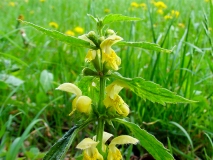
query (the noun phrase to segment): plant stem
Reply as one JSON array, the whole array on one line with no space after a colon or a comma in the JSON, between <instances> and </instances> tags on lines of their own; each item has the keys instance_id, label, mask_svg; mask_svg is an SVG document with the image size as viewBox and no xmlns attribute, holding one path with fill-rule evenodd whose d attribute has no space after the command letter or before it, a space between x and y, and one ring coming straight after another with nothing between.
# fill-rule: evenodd
<instances>
[{"instance_id":1,"label":"plant stem","mask_svg":"<svg viewBox=\"0 0 213 160\"><path fill-rule=\"evenodd\" d=\"M97 132L96 130L97 134L97 140L95 141L99 141L98 148L99 152L102 152L102 141L103 137L104 125L105 122L104 119L103 119L99 117L98 121ZM100 94L99 101L98 110L100 114L103 114L104 109L104 105L103 103L104 97L105 83L105 79L104 77L100 77Z\"/></svg>"}]
</instances>

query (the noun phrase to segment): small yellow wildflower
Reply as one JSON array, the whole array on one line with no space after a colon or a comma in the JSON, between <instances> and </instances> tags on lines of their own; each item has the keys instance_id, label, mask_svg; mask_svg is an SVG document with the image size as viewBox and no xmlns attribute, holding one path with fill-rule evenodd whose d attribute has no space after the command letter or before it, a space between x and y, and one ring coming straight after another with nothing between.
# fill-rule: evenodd
<instances>
[{"instance_id":1,"label":"small yellow wildflower","mask_svg":"<svg viewBox=\"0 0 213 160\"><path fill-rule=\"evenodd\" d=\"M90 138L86 138L82 140L76 147L77 148L83 150L83 160L103 160L103 156L99 153L96 147L99 142L96 142Z\"/></svg>"},{"instance_id":2,"label":"small yellow wildflower","mask_svg":"<svg viewBox=\"0 0 213 160\"><path fill-rule=\"evenodd\" d=\"M171 13L171 15L177 18L179 16L180 12L175 10L172 10Z\"/></svg>"},{"instance_id":3,"label":"small yellow wildflower","mask_svg":"<svg viewBox=\"0 0 213 160\"><path fill-rule=\"evenodd\" d=\"M68 30L64 33L69 36L74 36L75 34L73 31L69 30Z\"/></svg>"},{"instance_id":4,"label":"small yellow wildflower","mask_svg":"<svg viewBox=\"0 0 213 160\"><path fill-rule=\"evenodd\" d=\"M165 21L166 20L174 18L170 15L168 15L164 16Z\"/></svg>"},{"instance_id":5,"label":"small yellow wildflower","mask_svg":"<svg viewBox=\"0 0 213 160\"><path fill-rule=\"evenodd\" d=\"M110 36L105 39L100 45L101 48L103 52L102 59L103 64L105 62L108 69L118 70L118 66L121 64L121 60L120 57L117 56L115 52L115 51L110 47L114 44L122 40L123 40L123 39L115 34L114 34Z\"/></svg>"},{"instance_id":6,"label":"small yellow wildflower","mask_svg":"<svg viewBox=\"0 0 213 160\"><path fill-rule=\"evenodd\" d=\"M153 2L154 6L158 8L159 9L166 9L167 7L165 3L161 1L157 1L159 2Z\"/></svg>"},{"instance_id":7,"label":"small yellow wildflower","mask_svg":"<svg viewBox=\"0 0 213 160\"><path fill-rule=\"evenodd\" d=\"M104 9L104 13L109 13L110 11L110 9L106 8Z\"/></svg>"},{"instance_id":8,"label":"small yellow wildflower","mask_svg":"<svg viewBox=\"0 0 213 160\"><path fill-rule=\"evenodd\" d=\"M40 2L45 2L45 0L40 0Z\"/></svg>"},{"instance_id":9,"label":"small yellow wildflower","mask_svg":"<svg viewBox=\"0 0 213 160\"><path fill-rule=\"evenodd\" d=\"M147 7L146 3L142 3L138 5L144 9L147 9Z\"/></svg>"},{"instance_id":10,"label":"small yellow wildflower","mask_svg":"<svg viewBox=\"0 0 213 160\"><path fill-rule=\"evenodd\" d=\"M49 26L54 28L57 29L58 29L59 26L58 25L56 22L51 22L50 21Z\"/></svg>"},{"instance_id":11,"label":"small yellow wildflower","mask_svg":"<svg viewBox=\"0 0 213 160\"><path fill-rule=\"evenodd\" d=\"M85 30L81 27L78 26L74 28L74 31L79 34L82 34L84 31Z\"/></svg>"},{"instance_id":12,"label":"small yellow wildflower","mask_svg":"<svg viewBox=\"0 0 213 160\"><path fill-rule=\"evenodd\" d=\"M18 20L24 20L24 16L23 15L19 15Z\"/></svg>"},{"instance_id":13,"label":"small yellow wildflower","mask_svg":"<svg viewBox=\"0 0 213 160\"><path fill-rule=\"evenodd\" d=\"M30 2L28 1L30 0L25 0L26 3Z\"/></svg>"},{"instance_id":14,"label":"small yellow wildflower","mask_svg":"<svg viewBox=\"0 0 213 160\"><path fill-rule=\"evenodd\" d=\"M210 0L205 0L205 2L210 2Z\"/></svg>"},{"instance_id":15,"label":"small yellow wildflower","mask_svg":"<svg viewBox=\"0 0 213 160\"><path fill-rule=\"evenodd\" d=\"M58 88L55 89L59 90L64 91L75 94L76 96L77 97L73 100L72 105L72 112L68 115L72 115L76 110L82 113L88 114L90 113L92 108L91 105L92 101L89 97L85 96L82 95L82 91L75 85L71 83L65 83L61 84Z\"/></svg>"},{"instance_id":16,"label":"small yellow wildflower","mask_svg":"<svg viewBox=\"0 0 213 160\"><path fill-rule=\"evenodd\" d=\"M116 145L131 144L137 144L139 141L135 138L132 137L128 135L122 135L120 136L119 136L113 139L109 145L108 147L109 149L108 153L107 160L121 160L123 159L120 151L116 146Z\"/></svg>"},{"instance_id":17,"label":"small yellow wildflower","mask_svg":"<svg viewBox=\"0 0 213 160\"><path fill-rule=\"evenodd\" d=\"M131 6L132 7L138 8L139 6L139 4L135 2L133 2L130 4Z\"/></svg>"},{"instance_id":18,"label":"small yellow wildflower","mask_svg":"<svg viewBox=\"0 0 213 160\"><path fill-rule=\"evenodd\" d=\"M118 82L114 82L112 83L108 86L106 88L106 96L104 100L104 106L105 104L106 108L111 107L111 109L116 111L119 115L121 115L125 117L129 114L129 108L128 106L118 94L122 89L123 87L118 84L116 83Z\"/></svg>"},{"instance_id":19,"label":"small yellow wildflower","mask_svg":"<svg viewBox=\"0 0 213 160\"><path fill-rule=\"evenodd\" d=\"M13 7L17 4L15 2L9 2L9 6Z\"/></svg>"},{"instance_id":20,"label":"small yellow wildflower","mask_svg":"<svg viewBox=\"0 0 213 160\"><path fill-rule=\"evenodd\" d=\"M185 28L185 25L182 23L178 23L178 26L181 28Z\"/></svg>"},{"instance_id":21,"label":"small yellow wildflower","mask_svg":"<svg viewBox=\"0 0 213 160\"><path fill-rule=\"evenodd\" d=\"M163 15L163 13L164 13L162 9L158 9L157 12L158 14Z\"/></svg>"},{"instance_id":22,"label":"small yellow wildflower","mask_svg":"<svg viewBox=\"0 0 213 160\"><path fill-rule=\"evenodd\" d=\"M209 27L208 30L209 31L211 32L212 31L212 27Z\"/></svg>"}]
</instances>

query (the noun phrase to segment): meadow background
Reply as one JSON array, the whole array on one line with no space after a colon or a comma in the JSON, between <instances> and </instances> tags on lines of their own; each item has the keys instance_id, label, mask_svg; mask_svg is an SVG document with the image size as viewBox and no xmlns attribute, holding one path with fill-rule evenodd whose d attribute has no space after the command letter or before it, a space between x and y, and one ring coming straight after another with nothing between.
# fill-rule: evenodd
<instances>
[{"instance_id":1,"label":"meadow background","mask_svg":"<svg viewBox=\"0 0 213 160\"><path fill-rule=\"evenodd\" d=\"M119 72L126 77L140 77L154 82L184 97L199 102L191 104L168 104L164 106L145 101L127 90L122 91L122 96L131 109L130 120L151 133L168 148L176 159L213 159L213 153L213 76L213 3L208 0L166 0L162 1L165 5L155 5L159 1L139 0L109 0L105 1L95 0L15 0L11 1L1 0L0 5L0 156L0 160L25 159L34 160L41 159L51 146L70 128L76 123L75 116L70 117L72 95L54 90L58 85L67 82L77 83L82 76L81 71L85 63L86 49L77 48L52 39L36 30L19 22L17 19L28 21L48 29L54 29L69 35L78 36L96 29L95 23L87 16L87 12L99 18L111 13L143 18L143 21L135 22L116 23L108 26L126 41L145 41L155 43L166 49L173 49L173 53L159 53L146 50L126 47L120 48L115 46L116 53L123 59ZM83 137L93 134L91 126L76 138L76 143L71 148L66 159L78 156L81 152L74 147ZM147 152L139 146L133 148L130 144L124 151L126 159L132 155L140 157ZM121 126L116 126L117 131L110 129L113 134L123 134L129 131Z\"/></svg>"}]
</instances>

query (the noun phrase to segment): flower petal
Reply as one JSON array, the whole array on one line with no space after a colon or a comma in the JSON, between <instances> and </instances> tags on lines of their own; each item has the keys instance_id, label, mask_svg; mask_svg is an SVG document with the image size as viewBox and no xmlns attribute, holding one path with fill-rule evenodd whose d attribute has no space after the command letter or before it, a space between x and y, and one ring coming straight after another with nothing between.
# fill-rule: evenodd
<instances>
[{"instance_id":1,"label":"flower petal","mask_svg":"<svg viewBox=\"0 0 213 160\"><path fill-rule=\"evenodd\" d=\"M118 144L118 145L127 144L131 144L129 143L133 144L137 144L139 141L135 138L132 137L128 135L123 135L119 136L113 139L109 145L109 146L112 145L113 146L114 144L114 146Z\"/></svg>"},{"instance_id":2,"label":"flower petal","mask_svg":"<svg viewBox=\"0 0 213 160\"><path fill-rule=\"evenodd\" d=\"M89 114L92 108L91 105L92 101L89 97L85 96L81 96L77 99L76 104L76 109L80 112L84 113Z\"/></svg>"},{"instance_id":3,"label":"flower petal","mask_svg":"<svg viewBox=\"0 0 213 160\"><path fill-rule=\"evenodd\" d=\"M114 34L110 36L103 41L100 45L101 48L103 52L109 54L110 52L111 46L116 43L124 39L122 37L118 36L115 34Z\"/></svg>"},{"instance_id":4,"label":"flower petal","mask_svg":"<svg viewBox=\"0 0 213 160\"><path fill-rule=\"evenodd\" d=\"M92 50L90 49L87 54L85 60L87 62L89 62L95 59L97 52L96 50Z\"/></svg>"},{"instance_id":5,"label":"flower petal","mask_svg":"<svg viewBox=\"0 0 213 160\"><path fill-rule=\"evenodd\" d=\"M115 99L116 97L123 87L113 82L114 83L112 83L106 87L106 91L108 96L112 99Z\"/></svg>"},{"instance_id":6,"label":"flower petal","mask_svg":"<svg viewBox=\"0 0 213 160\"><path fill-rule=\"evenodd\" d=\"M75 85L71 83L64 83L60 85L59 85L57 89L56 87L56 90L60 90L72 93L76 95L77 96L81 96L82 94L81 90Z\"/></svg>"},{"instance_id":7,"label":"flower petal","mask_svg":"<svg viewBox=\"0 0 213 160\"><path fill-rule=\"evenodd\" d=\"M96 142L90 138L86 138L82 140L76 147L77 148L83 150L93 147L96 147L99 142Z\"/></svg>"}]
</instances>

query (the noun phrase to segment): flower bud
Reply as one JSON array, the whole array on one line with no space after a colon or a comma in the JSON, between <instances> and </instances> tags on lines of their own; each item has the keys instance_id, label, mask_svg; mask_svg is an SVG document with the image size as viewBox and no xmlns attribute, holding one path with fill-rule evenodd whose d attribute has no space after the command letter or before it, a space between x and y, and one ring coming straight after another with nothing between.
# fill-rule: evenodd
<instances>
[{"instance_id":1,"label":"flower bud","mask_svg":"<svg viewBox=\"0 0 213 160\"><path fill-rule=\"evenodd\" d=\"M115 30L107 29L105 33L106 38L107 37L113 35L117 34L113 31Z\"/></svg>"},{"instance_id":2,"label":"flower bud","mask_svg":"<svg viewBox=\"0 0 213 160\"><path fill-rule=\"evenodd\" d=\"M88 39L90 39L96 46L97 47L99 48L100 46L99 39L98 41L98 36L94 31L90 31L87 35Z\"/></svg>"},{"instance_id":3,"label":"flower bud","mask_svg":"<svg viewBox=\"0 0 213 160\"><path fill-rule=\"evenodd\" d=\"M92 108L91 105L92 101L89 97L85 96L81 96L77 99L76 104L76 108L79 112L83 113L88 114L90 113Z\"/></svg>"}]
</instances>

